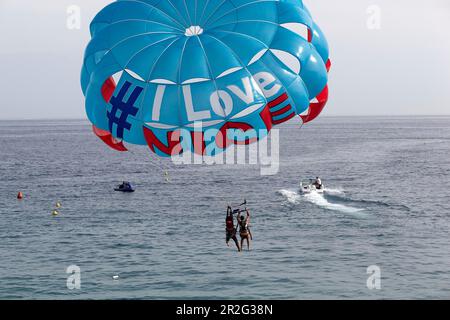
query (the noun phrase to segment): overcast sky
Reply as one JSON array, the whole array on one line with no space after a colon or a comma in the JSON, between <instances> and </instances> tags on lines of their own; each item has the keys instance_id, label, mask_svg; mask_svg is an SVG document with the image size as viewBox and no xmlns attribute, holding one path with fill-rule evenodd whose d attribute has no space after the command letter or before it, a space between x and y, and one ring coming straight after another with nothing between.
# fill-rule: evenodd
<instances>
[{"instance_id":1,"label":"overcast sky","mask_svg":"<svg viewBox=\"0 0 450 320\"><path fill-rule=\"evenodd\" d=\"M326 34L330 44L333 66L330 81L331 96L325 115L421 115L450 114L450 0L310 0L305 1L316 20ZM65 118L85 118L83 96L80 89L79 78L84 49L89 41L88 23L100 9L112 1L98 0L0 0L0 96L0 119ZM82 11L81 30L70 30L66 27L67 9L71 5L78 5ZM371 31L366 24L369 18L368 8L375 5L381 9L381 29Z\"/></svg>"}]
</instances>

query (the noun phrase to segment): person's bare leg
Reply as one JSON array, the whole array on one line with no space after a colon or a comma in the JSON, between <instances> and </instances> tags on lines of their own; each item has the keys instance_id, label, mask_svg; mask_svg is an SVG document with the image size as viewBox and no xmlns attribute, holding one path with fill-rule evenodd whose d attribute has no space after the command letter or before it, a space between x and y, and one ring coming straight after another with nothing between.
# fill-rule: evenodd
<instances>
[{"instance_id":1,"label":"person's bare leg","mask_svg":"<svg viewBox=\"0 0 450 320\"><path fill-rule=\"evenodd\" d=\"M235 235L233 238L233 239L239 252L241 251L241 249L238 241Z\"/></svg>"},{"instance_id":2,"label":"person's bare leg","mask_svg":"<svg viewBox=\"0 0 450 320\"><path fill-rule=\"evenodd\" d=\"M250 251L250 240L248 236L247 239L246 237L247 243L248 251Z\"/></svg>"},{"instance_id":3,"label":"person's bare leg","mask_svg":"<svg viewBox=\"0 0 450 320\"><path fill-rule=\"evenodd\" d=\"M244 242L245 238L241 238L240 247L241 247L241 251L242 251L244 244Z\"/></svg>"}]
</instances>

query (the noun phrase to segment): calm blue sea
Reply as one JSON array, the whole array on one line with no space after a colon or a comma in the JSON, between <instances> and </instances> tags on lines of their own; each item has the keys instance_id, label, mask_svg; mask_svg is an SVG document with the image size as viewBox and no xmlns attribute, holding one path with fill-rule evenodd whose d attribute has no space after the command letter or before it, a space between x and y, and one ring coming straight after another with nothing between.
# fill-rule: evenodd
<instances>
[{"instance_id":1,"label":"calm blue sea","mask_svg":"<svg viewBox=\"0 0 450 320\"><path fill-rule=\"evenodd\" d=\"M107 148L93 135L86 121L0 121L0 299L305 299L352 298L371 299L450 298L450 117L389 117L345 118L323 117L299 130L294 121L281 127L280 172L273 176L261 176L257 165L223 166L178 166L155 157L147 147L133 148L132 153L117 153ZM252 228L254 239L251 251L241 253L225 245L224 220L226 204L246 199L253 215ZM329 192L324 195L299 195L298 180L321 175ZM68 290L66 268L76 264L81 270L81 289ZM369 290L367 268L374 265L381 269L381 290ZM134 194L116 194L112 189L121 180L131 180L138 188ZM59 216L50 215L57 201L62 203ZM16 199L19 190L26 196L21 202ZM165 170L169 172L169 183L165 179Z\"/></svg>"}]
</instances>

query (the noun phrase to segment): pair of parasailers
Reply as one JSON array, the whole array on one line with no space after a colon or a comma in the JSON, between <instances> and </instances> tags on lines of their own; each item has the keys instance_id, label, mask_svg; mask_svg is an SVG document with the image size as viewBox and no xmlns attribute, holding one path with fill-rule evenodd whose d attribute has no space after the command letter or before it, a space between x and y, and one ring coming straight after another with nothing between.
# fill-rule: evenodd
<instances>
[{"instance_id":1,"label":"pair of parasailers","mask_svg":"<svg viewBox=\"0 0 450 320\"><path fill-rule=\"evenodd\" d=\"M248 250L250 250L250 240L252 240L252 236L251 232L249 228L250 217L250 213L247 208L244 210L237 209L233 210L229 205L227 209L226 220L226 243L229 247L229 241L232 239L235 243L238 251L242 251L244 243L246 240ZM234 214L237 213L237 225L239 228L239 233L241 238L240 245L236 235L237 231L237 227L235 227L234 222ZM242 211L246 213L246 215L241 215Z\"/></svg>"}]
</instances>

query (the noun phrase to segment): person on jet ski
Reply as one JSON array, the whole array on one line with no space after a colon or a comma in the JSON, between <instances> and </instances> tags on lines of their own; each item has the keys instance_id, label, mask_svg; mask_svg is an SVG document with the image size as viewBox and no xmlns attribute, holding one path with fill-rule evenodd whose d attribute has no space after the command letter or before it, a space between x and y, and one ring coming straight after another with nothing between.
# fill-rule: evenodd
<instances>
[{"instance_id":1,"label":"person on jet ski","mask_svg":"<svg viewBox=\"0 0 450 320\"><path fill-rule=\"evenodd\" d=\"M120 189L124 189L128 190L132 189L131 184L129 182L123 181L121 185L119 187Z\"/></svg>"},{"instance_id":2,"label":"person on jet ski","mask_svg":"<svg viewBox=\"0 0 450 320\"><path fill-rule=\"evenodd\" d=\"M322 187L322 183L320 178L318 177L317 176L313 184L317 189L321 189Z\"/></svg>"}]
</instances>

